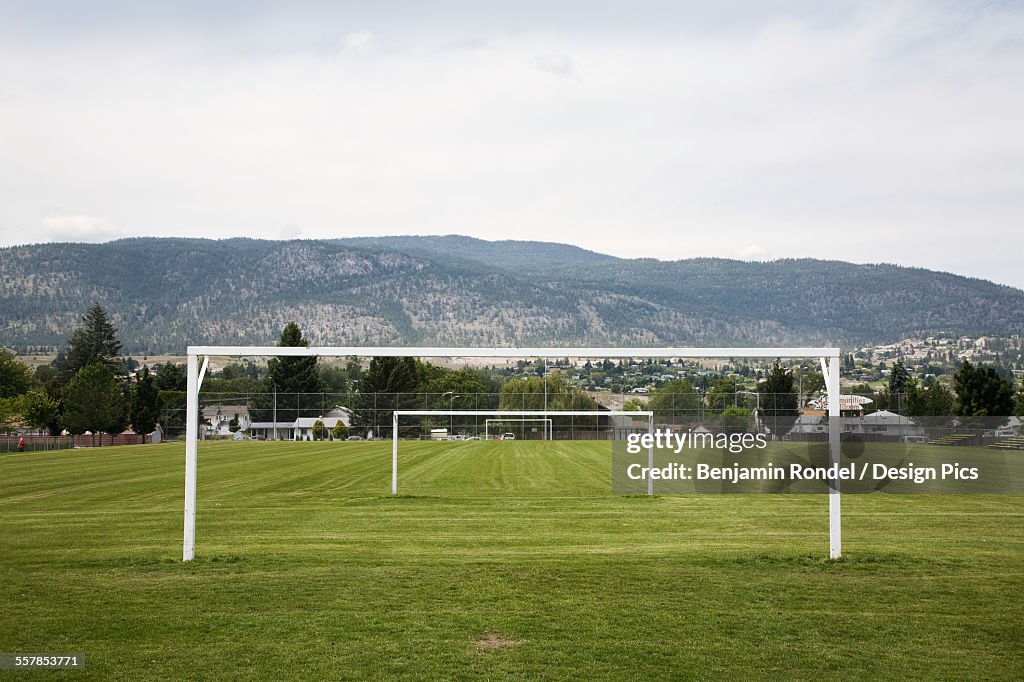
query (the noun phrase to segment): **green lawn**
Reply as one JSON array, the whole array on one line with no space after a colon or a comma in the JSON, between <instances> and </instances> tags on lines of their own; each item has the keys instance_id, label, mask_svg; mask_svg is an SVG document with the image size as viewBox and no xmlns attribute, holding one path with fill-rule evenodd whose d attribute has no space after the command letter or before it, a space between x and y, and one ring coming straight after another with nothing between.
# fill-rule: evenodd
<instances>
[{"instance_id":1,"label":"green lawn","mask_svg":"<svg viewBox=\"0 0 1024 682\"><path fill-rule=\"evenodd\" d=\"M196 562L181 563L184 460L182 444L0 455L0 652L82 652L88 662L75 679L504 679L857 678L1020 679L1024 665L1024 496L928 496L848 495L843 498L845 561L828 562L826 497L814 495L611 496L609 443L402 443L399 498L390 497L391 443L204 443L200 444ZM13 678L73 674L1 672Z\"/></svg>"}]
</instances>

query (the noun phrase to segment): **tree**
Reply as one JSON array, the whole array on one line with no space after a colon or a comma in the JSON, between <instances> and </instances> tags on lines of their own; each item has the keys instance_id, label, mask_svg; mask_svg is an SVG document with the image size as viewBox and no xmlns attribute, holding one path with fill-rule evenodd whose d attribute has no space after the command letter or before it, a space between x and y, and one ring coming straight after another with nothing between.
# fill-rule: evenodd
<instances>
[{"instance_id":1,"label":"tree","mask_svg":"<svg viewBox=\"0 0 1024 682\"><path fill-rule=\"evenodd\" d=\"M257 421L272 421L274 402L276 392L277 421L292 421L303 416L314 416L322 412L321 397L324 387L319 370L318 359L313 356L278 356L268 362L269 376L263 383L263 394L252 402ZM309 343L295 322L290 322L283 328L278 347L308 347Z\"/></svg>"},{"instance_id":2,"label":"tree","mask_svg":"<svg viewBox=\"0 0 1024 682\"><path fill-rule=\"evenodd\" d=\"M957 414L966 417L998 417L1003 419L990 421L986 419L986 425L997 426L1006 422L1006 417L1012 414L1014 407L1014 392L1013 385L1001 376L991 367L975 367L967 359L953 378L958 401Z\"/></svg>"},{"instance_id":3,"label":"tree","mask_svg":"<svg viewBox=\"0 0 1024 682\"><path fill-rule=\"evenodd\" d=\"M912 379L902 360L898 360L893 366L891 370L888 385L889 394L894 398L897 413L903 413L905 403L904 399L907 388Z\"/></svg>"},{"instance_id":4,"label":"tree","mask_svg":"<svg viewBox=\"0 0 1024 682\"><path fill-rule=\"evenodd\" d=\"M81 369L64 389L64 399L65 411L63 417L64 426L72 433L80 434L89 431L94 432L119 433L126 427L128 412L123 387L108 364L103 362L96 362Z\"/></svg>"},{"instance_id":5,"label":"tree","mask_svg":"<svg viewBox=\"0 0 1024 682\"><path fill-rule=\"evenodd\" d=\"M668 382L653 392L648 402L648 409L655 412L658 417L666 418L695 416L699 412L701 398L691 383L686 379L676 379Z\"/></svg>"},{"instance_id":6,"label":"tree","mask_svg":"<svg viewBox=\"0 0 1024 682\"><path fill-rule=\"evenodd\" d=\"M721 412L727 407L733 405L736 401L736 395L737 387L736 383L733 379L723 378L715 381L709 390L706 396L706 403L709 410L716 412Z\"/></svg>"},{"instance_id":7,"label":"tree","mask_svg":"<svg viewBox=\"0 0 1024 682\"><path fill-rule=\"evenodd\" d=\"M61 368L68 379L83 368L99 362L110 368L112 372L117 372L120 363L116 360L121 350L121 343L117 340L115 327L110 323L104 310L98 304L94 304L81 318L82 323L69 340Z\"/></svg>"},{"instance_id":8,"label":"tree","mask_svg":"<svg viewBox=\"0 0 1024 682\"><path fill-rule=\"evenodd\" d=\"M312 356L282 357L274 357L268 363L270 378L277 391L278 397L278 412L297 418L303 416L304 412L320 409L318 396L323 390L323 384L320 376L317 358ZM303 336L299 326L294 322L289 322L282 332L279 347L309 347L309 342Z\"/></svg>"},{"instance_id":9,"label":"tree","mask_svg":"<svg viewBox=\"0 0 1024 682\"><path fill-rule=\"evenodd\" d=\"M156 384L159 390L164 391L187 391L187 373L183 366L173 363L166 363L159 368L156 375Z\"/></svg>"},{"instance_id":10,"label":"tree","mask_svg":"<svg viewBox=\"0 0 1024 682\"><path fill-rule=\"evenodd\" d=\"M313 440L317 441L321 441L326 439L328 432L328 430L325 424L321 419L317 419L312 426L312 432Z\"/></svg>"},{"instance_id":11,"label":"tree","mask_svg":"<svg viewBox=\"0 0 1024 682\"><path fill-rule=\"evenodd\" d=\"M410 357L373 357L366 371L362 373L353 418L356 425L370 429L377 433L382 429L390 430L394 409L410 409L416 402L416 393L419 387L416 360Z\"/></svg>"},{"instance_id":12,"label":"tree","mask_svg":"<svg viewBox=\"0 0 1024 682\"><path fill-rule=\"evenodd\" d=\"M137 379L135 386L132 388L130 409L132 425L136 433L141 434L145 444L145 436L154 430L159 419L160 411L160 398L155 379L150 373L147 367L143 367L136 375Z\"/></svg>"},{"instance_id":13,"label":"tree","mask_svg":"<svg viewBox=\"0 0 1024 682\"><path fill-rule=\"evenodd\" d=\"M647 411L647 403L637 398L630 398L623 403L622 411Z\"/></svg>"},{"instance_id":14,"label":"tree","mask_svg":"<svg viewBox=\"0 0 1024 682\"><path fill-rule=\"evenodd\" d=\"M555 372L546 377L532 376L508 379L502 387L499 405L500 410L547 410L551 411L596 410L598 405L589 395L580 389L571 385L562 372ZM594 427L597 423L597 418L589 416L552 417L552 429L571 429L575 427Z\"/></svg>"},{"instance_id":15,"label":"tree","mask_svg":"<svg viewBox=\"0 0 1024 682\"><path fill-rule=\"evenodd\" d=\"M25 426L38 429L45 429L54 437L60 433L59 420L59 403L51 398L43 391L30 391L20 398L20 409Z\"/></svg>"},{"instance_id":16,"label":"tree","mask_svg":"<svg viewBox=\"0 0 1024 682\"><path fill-rule=\"evenodd\" d=\"M233 434L238 432L241 428L240 422L237 414L234 414L232 418L228 421L228 428L229 432Z\"/></svg>"},{"instance_id":17,"label":"tree","mask_svg":"<svg viewBox=\"0 0 1024 682\"><path fill-rule=\"evenodd\" d=\"M746 408L734 406L727 406L720 415L720 426L722 431L726 433L742 433L751 431L753 427L753 416L752 411Z\"/></svg>"},{"instance_id":18,"label":"tree","mask_svg":"<svg viewBox=\"0 0 1024 682\"><path fill-rule=\"evenodd\" d=\"M458 409L492 409L498 406L500 393L503 385L499 378L494 377L481 370L465 367L455 371L438 368L441 372L431 372L432 379L428 383L420 385L420 390L434 397L436 401L436 410L451 407ZM421 378L424 372L420 372ZM418 363L424 365L429 363Z\"/></svg>"},{"instance_id":19,"label":"tree","mask_svg":"<svg viewBox=\"0 0 1024 682\"><path fill-rule=\"evenodd\" d=\"M32 385L32 370L25 364L16 358L14 354L6 350L0 350L0 397L8 398L25 394Z\"/></svg>"},{"instance_id":20,"label":"tree","mask_svg":"<svg viewBox=\"0 0 1024 682\"><path fill-rule=\"evenodd\" d=\"M21 417L19 405L19 400L15 397L0 397L0 431L9 431L17 425Z\"/></svg>"},{"instance_id":21,"label":"tree","mask_svg":"<svg viewBox=\"0 0 1024 682\"><path fill-rule=\"evenodd\" d=\"M906 413L915 423L926 426L947 426L950 421L950 417L956 413L956 400L952 393L940 382L936 382L924 388L920 387L916 381L912 380L906 385Z\"/></svg>"},{"instance_id":22,"label":"tree","mask_svg":"<svg viewBox=\"0 0 1024 682\"><path fill-rule=\"evenodd\" d=\"M776 438L781 438L792 429L799 414L798 399L794 385L794 379L791 372L783 368L777 360L767 375L764 381L759 384L758 389L760 396L760 408L762 415L762 420Z\"/></svg>"},{"instance_id":23,"label":"tree","mask_svg":"<svg viewBox=\"0 0 1024 682\"><path fill-rule=\"evenodd\" d=\"M345 440L348 436L349 430L347 426L339 419L331 431L332 440Z\"/></svg>"}]
</instances>

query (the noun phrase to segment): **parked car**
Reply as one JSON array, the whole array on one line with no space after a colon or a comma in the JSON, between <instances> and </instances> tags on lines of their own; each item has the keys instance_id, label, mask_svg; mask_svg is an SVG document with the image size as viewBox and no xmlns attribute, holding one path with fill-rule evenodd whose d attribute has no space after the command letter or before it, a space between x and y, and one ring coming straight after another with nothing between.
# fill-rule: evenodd
<instances>
[{"instance_id":1,"label":"parked car","mask_svg":"<svg viewBox=\"0 0 1024 682\"><path fill-rule=\"evenodd\" d=\"M346 438L346 441L363 441L365 440L362 436L353 435Z\"/></svg>"},{"instance_id":2,"label":"parked car","mask_svg":"<svg viewBox=\"0 0 1024 682\"><path fill-rule=\"evenodd\" d=\"M515 434L510 432L508 433L503 434L502 439L503 440L515 440Z\"/></svg>"}]
</instances>

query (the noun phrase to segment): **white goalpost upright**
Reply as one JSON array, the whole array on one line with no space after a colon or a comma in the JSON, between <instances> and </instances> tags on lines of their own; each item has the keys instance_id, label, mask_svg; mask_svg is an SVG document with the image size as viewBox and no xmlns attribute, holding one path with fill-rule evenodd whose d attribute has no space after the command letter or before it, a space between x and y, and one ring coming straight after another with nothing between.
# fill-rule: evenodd
<instances>
[{"instance_id":1,"label":"white goalpost upright","mask_svg":"<svg viewBox=\"0 0 1024 682\"><path fill-rule=\"evenodd\" d=\"M210 346L199 345L187 347L187 373L185 451L185 481L183 561L194 559L198 460L198 428L199 390L211 357L348 357L499 358L710 358L819 358L824 376L828 398L830 468L838 466L840 458L840 447L839 348L807 347L768 348L759 347L725 348L561 347L484 348L478 347L352 347ZM829 494L829 519L830 557L837 560L841 555L841 513L839 480L831 480ZM393 453L393 492L397 495L397 455ZM539 414L519 415L549 417L560 413L540 410ZM600 415L612 415L610 411L601 411ZM454 414L450 409L440 414ZM475 411L463 411L469 414L480 414ZM629 412L633 416L645 413ZM397 440L392 447L397 452ZM204 360L200 369L199 357ZM397 438L396 427L392 436ZM566 415L579 413L568 411Z\"/></svg>"}]
</instances>

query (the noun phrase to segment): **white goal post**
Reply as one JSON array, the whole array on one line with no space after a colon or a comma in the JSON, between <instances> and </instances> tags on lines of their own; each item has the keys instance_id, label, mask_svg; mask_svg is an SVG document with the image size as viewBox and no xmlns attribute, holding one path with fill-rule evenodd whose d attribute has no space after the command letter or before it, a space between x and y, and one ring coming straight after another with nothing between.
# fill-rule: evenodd
<instances>
[{"instance_id":1,"label":"white goal post","mask_svg":"<svg viewBox=\"0 0 1024 682\"><path fill-rule=\"evenodd\" d=\"M838 468L840 453L840 349L836 347L790 347L782 348L748 347L726 348L644 347L530 347L508 348L458 347L349 347L215 346L197 345L187 347L186 429L185 434L185 481L183 561L194 559L196 510L199 390L211 357L348 357L487 358L517 359L566 357L591 359L616 358L776 358L797 359L820 358L828 399L830 466ZM831 480L829 484L829 519L830 557L834 559L841 557L841 513L839 480ZM201 371L199 357L203 357Z\"/></svg>"},{"instance_id":2,"label":"white goal post","mask_svg":"<svg viewBox=\"0 0 1024 682\"><path fill-rule=\"evenodd\" d=\"M634 417L645 417L647 422L647 432L653 435L653 411L594 410L447 410L394 410L392 420L392 494L397 496L398 476L398 466L399 420L401 416L437 416L441 415L462 416L472 416L495 415L503 417L524 417L543 418L564 416L609 417L627 416ZM654 467L653 447L648 447L648 467ZM653 494L653 478L648 478L648 495Z\"/></svg>"},{"instance_id":3,"label":"white goal post","mask_svg":"<svg viewBox=\"0 0 1024 682\"><path fill-rule=\"evenodd\" d=\"M512 422L519 423L524 430L527 423L534 423L538 422L542 423L544 428L543 435L543 440L553 440L553 421L551 418L537 417L505 417L503 418L491 418L485 419L485 439L490 439L490 427L492 423L507 423Z\"/></svg>"}]
</instances>

